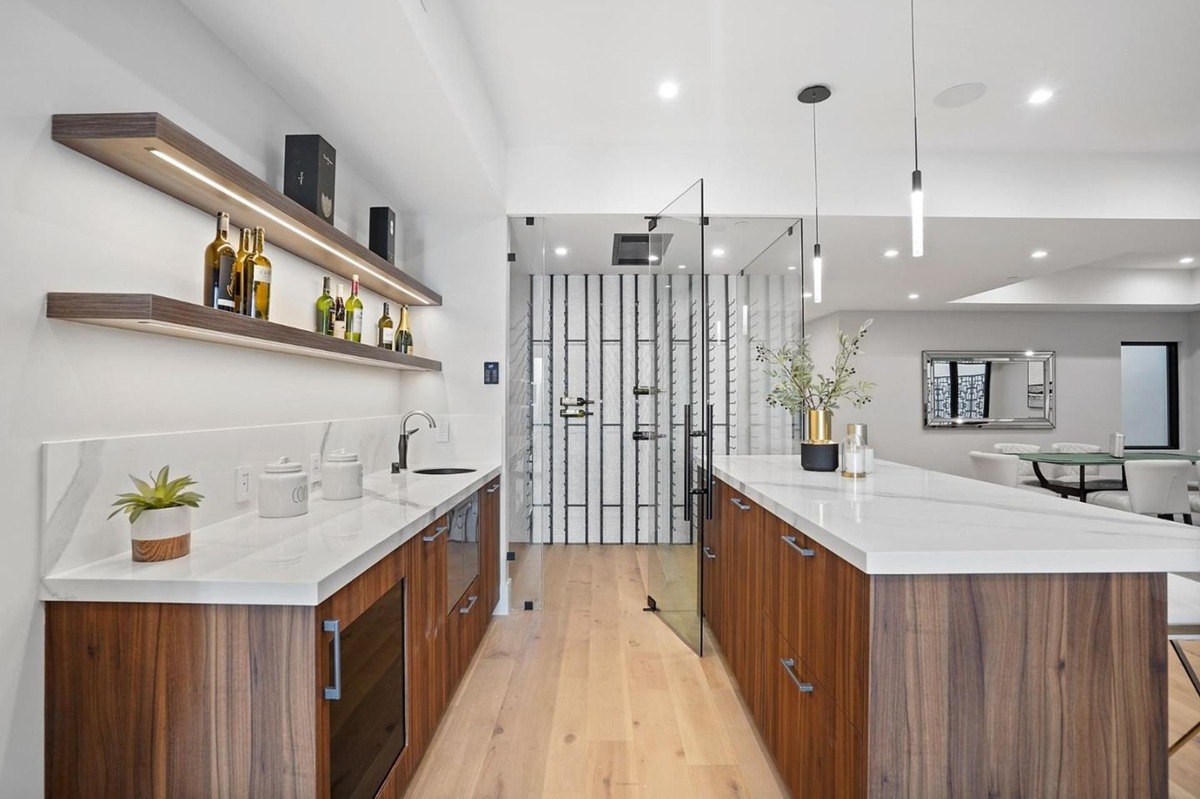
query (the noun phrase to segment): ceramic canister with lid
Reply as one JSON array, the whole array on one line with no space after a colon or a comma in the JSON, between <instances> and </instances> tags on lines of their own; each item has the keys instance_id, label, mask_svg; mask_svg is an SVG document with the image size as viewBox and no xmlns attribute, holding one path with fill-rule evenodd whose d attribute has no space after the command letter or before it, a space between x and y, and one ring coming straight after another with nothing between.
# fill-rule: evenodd
<instances>
[{"instance_id":1,"label":"ceramic canister with lid","mask_svg":"<svg viewBox=\"0 0 1200 799\"><path fill-rule=\"evenodd\" d=\"M362 487L363 468L356 453L348 452L342 448L325 456L321 476L323 498L329 500L344 500L360 498L363 492Z\"/></svg>"},{"instance_id":2,"label":"ceramic canister with lid","mask_svg":"<svg viewBox=\"0 0 1200 799\"><path fill-rule=\"evenodd\" d=\"M302 515L308 512L308 476L300 464L284 457L277 461L266 465L259 479L259 516L265 518L284 518Z\"/></svg>"}]
</instances>

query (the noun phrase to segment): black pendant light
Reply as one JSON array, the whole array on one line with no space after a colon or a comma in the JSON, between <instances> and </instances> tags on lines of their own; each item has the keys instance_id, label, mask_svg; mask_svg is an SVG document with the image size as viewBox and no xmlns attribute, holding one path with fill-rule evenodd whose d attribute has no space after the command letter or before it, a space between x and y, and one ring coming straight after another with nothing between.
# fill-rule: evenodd
<instances>
[{"instance_id":1,"label":"black pendant light","mask_svg":"<svg viewBox=\"0 0 1200 799\"><path fill-rule=\"evenodd\" d=\"M919 153L917 119L917 104L915 50L915 0L910 0L910 51L911 55L914 143L914 169L912 173L911 194L912 257L922 257L924 250L924 203L921 171L919 167Z\"/></svg>"},{"instance_id":2,"label":"black pendant light","mask_svg":"<svg viewBox=\"0 0 1200 799\"><path fill-rule=\"evenodd\" d=\"M819 233L819 189L817 165L817 136L816 105L831 97L831 91L826 85L812 85L803 89L798 96L799 102L812 105L813 125L813 167L814 189L814 237L815 241L813 251L813 300L816 305L822 302L823 278L823 263Z\"/></svg>"}]
</instances>

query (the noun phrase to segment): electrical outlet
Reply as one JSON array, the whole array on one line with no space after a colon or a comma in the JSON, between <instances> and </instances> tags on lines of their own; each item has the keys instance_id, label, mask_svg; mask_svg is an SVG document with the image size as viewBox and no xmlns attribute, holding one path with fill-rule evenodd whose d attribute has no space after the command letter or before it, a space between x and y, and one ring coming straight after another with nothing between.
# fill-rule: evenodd
<instances>
[{"instance_id":1,"label":"electrical outlet","mask_svg":"<svg viewBox=\"0 0 1200 799\"><path fill-rule=\"evenodd\" d=\"M448 420L444 420L435 428L436 432L436 442L441 443L445 443L449 442L449 432L450 424Z\"/></svg>"},{"instance_id":2,"label":"electrical outlet","mask_svg":"<svg viewBox=\"0 0 1200 799\"><path fill-rule=\"evenodd\" d=\"M235 501L239 503L250 501L251 467L247 466L235 467Z\"/></svg>"},{"instance_id":3,"label":"electrical outlet","mask_svg":"<svg viewBox=\"0 0 1200 799\"><path fill-rule=\"evenodd\" d=\"M321 482L321 473L322 463L320 453L312 453L310 456L309 481L310 485Z\"/></svg>"}]
</instances>

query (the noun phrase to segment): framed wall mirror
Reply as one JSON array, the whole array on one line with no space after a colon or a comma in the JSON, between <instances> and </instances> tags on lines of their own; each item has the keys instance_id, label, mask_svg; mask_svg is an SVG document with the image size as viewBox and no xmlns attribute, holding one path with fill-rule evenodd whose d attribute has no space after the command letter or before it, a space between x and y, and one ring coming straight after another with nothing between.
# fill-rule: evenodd
<instances>
[{"instance_id":1,"label":"framed wall mirror","mask_svg":"<svg viewBox=\"0 0 1200 799\"><path fill-rule=\"evenodd\" d=\"M1055 425L1055 355L1053 351L1022 351L1000 352L968 351L924 351L923 356L924 428L1054 429Z\"/></svg>"}]
</instances>

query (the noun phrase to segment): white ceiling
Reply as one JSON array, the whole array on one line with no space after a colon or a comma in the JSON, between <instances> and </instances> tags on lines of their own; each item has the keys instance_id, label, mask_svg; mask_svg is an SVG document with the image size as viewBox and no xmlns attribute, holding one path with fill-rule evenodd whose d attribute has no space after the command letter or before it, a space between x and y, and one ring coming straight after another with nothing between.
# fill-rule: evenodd
<instances>
[{"instance_id":1,"label":"white ceiling","mask_svg":"<svg viewBox=\"0 0 1200 799\"><path fill-rule=\"evenodd\" d=\"M820 109L821 135L830 155L909 149L912 118L909 48L909 5L903 0L784 2L777 0L610 0L598 4L548 0L454 0L498 111L508 146L544 145L601 146L717 142L733 147L796 141L808 147L807 131L798 138L796 91L808 83L826 82L835 93ZM1196 103L1200 58L1200 13L1195 0L1053 0L1013 0L1004 3L955 0L916 0L917 71L922 145L932 151L1101 152L1161 153L1200 150L1200 103ZM968 81L983 82L989 89L981 99L958 109L937 108L931 99L944 89ZM669 77L681 84L678 99L666 104L655 94L659 82ZM1032 107L1024 101L1036 87L1051 87L1057 94L1044 106Z\"/></svg>"}]
</instances>

